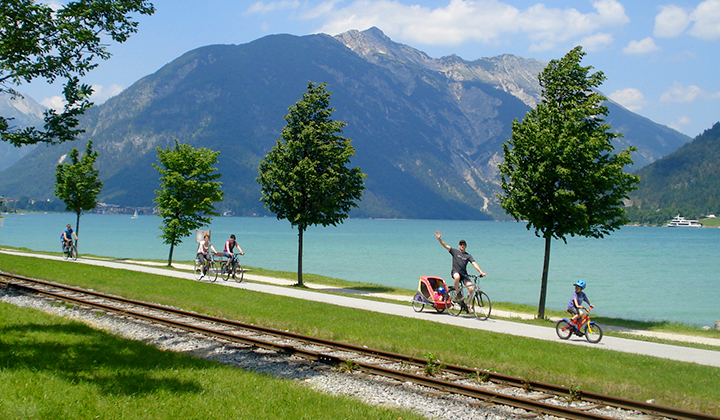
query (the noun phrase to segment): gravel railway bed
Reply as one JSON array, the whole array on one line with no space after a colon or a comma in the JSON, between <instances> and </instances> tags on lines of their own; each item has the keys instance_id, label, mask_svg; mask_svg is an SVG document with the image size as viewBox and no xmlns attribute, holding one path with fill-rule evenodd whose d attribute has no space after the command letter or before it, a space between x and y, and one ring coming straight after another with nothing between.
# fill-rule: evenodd
<instances>
[{"instance_id":1,"label":"gravel railway bed","mask_svg":"<svg viewBox=\"0 0 720 420\"><path fill-rule=\"evenodd\" d=\"M83 305L58 305L55 297L42 296L7 285L0 290L0 300L17 306L32 307L49 313L74 319L129 339L139 340L163 349L190 354L247 370L298 381L318 391L350 396L370 404L402 407L434 419L524 419L536 417L555 418L541 413L552 413L562 418L631 419L661 418L692 419L720 419L720 417L626 400L636 405L641 411L610 406L599 394L579 393L591 396L584 401L571 401L562 388L453 365L431 377L423 374L425 360L366 349L369 353L357 354L354 347L322 340L315 343L297 343L303 336L254 326L255 331L241 331L239 324L231 321L221 326L216 337L150 321L151 313L160 308L142 309L147 319L139 319L135 316ZM213 317L190 321L185 316L193 314L183 313L170 316L192 328L209 327L218 328ZM498 404L506 398L510 400L541 402L540 409L531 404L527 410ZM131 302L108 303L105 298L91 297L105 301L99 305L128 306ZM555 406L562 410L571 409L567 414L558 414L543 406ZM480 399L465 395L476 395L476 389L483 389ZM73 288L70 294L78 295L83 291ZM463 388L471 389L469 394L463 395ZM11 276L3 275L3 281L10 281ZM231 339L222 338L226 332Z\"/></svg>"}]
</instances>

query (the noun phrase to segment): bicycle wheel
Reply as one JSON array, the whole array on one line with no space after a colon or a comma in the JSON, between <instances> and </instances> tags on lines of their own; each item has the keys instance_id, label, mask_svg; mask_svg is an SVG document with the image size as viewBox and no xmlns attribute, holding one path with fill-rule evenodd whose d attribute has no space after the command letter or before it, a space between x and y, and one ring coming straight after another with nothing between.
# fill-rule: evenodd
<instances>
[{"instance_id":1,"label":"bicycle wheel","mask_svg":"<svg viewBox=\"0 0 720 420\"><path fill-rule=\"evenodd\" d=\"M456 301L457 297L457 291L452 287L448 292L450 299L451 305L447 307L448 313L454 316L459 316L462 311L461 301Z\"/></svg>"},{"instance_id":2,"label":"bicycle wheel","mask_svg":"<svg viewBox=\"0 0 720 420\"><path fill-rule=\"evenodd\" d=\"M565 340L569 339L573 332L573 328L567 320L564 319L557 322L556 327L556 332L559 338Z\"/></svg>"},{"instance_id":3,"label":"bicycle wheel","mask_svg":"<svg viewBox=\"0 0 720 420\"><path fill-rule=\"evenodd\" d=\"M239 283L243 281L244 277L244 271L242 267L239 263L239 262L235 261L232 268L232 275L235 280Z\"/></svg>"},{"instance_id":4,"label":"bicycle wheel","mask_svg":"<svg viewBox=\"0 0 720 420\"><path fill-rule=\"evenodd\" d=\"M219 262L219 267L220 275L224 281L228 280L231 274L231 268L228 268L225 262Z\"/></svg>"},{"instance_id":5,"label":"bicycle wheel","mask_svg":"<svg viewBox=\"0 0 720 420\"><path fill-rule=\"evenodd\" d=\"M207 276L209 281L213 282L217 281L218 273L221 269L221 268L218 263L217 263L213 260L211 260L207 270L206 275Z\"/></svg>"},{"instance_id":6,"label":"bicycle wheel","mask_svg":"<svg viewBox=\"0 0 720 420\"><path fill-rule=\"evenodd\" d=\"M75 261L76 261L78 257L77 249L75 245L72 245L70 249L70 256L74 262Z\"/></svg>"},{"instance_id":7,"label":"bicycle wheel","mask_svg":"<svg viewBox=\"0 0 720 420\"><path fill-rule=\"evenodd\" d=\"M70 257L71 253L70 254L70 250L68 246L63 246L63 258L66 260Z\"/></svg>"},{"instance_id":8,"label":"bicycle wheel","mask_svg":"<svg viewBox=\"0 0 720 420\"><path fill-rule=\"evenodd\" d=\"M424 303L418 295L416 295L412 302L412 306L415 312L419 312L423 311L425 305Z\"/></svg>"},{"instance_id":9,"label":"bicycle wheel","mask_svg":"<svg viewBox=\"0 0 720 420\"><path fill-rule=\"evenodd\" d=\"M586 325L584 329L586 338L588 342L593 343L598 343L602 339L603 333L601 328L598 324L593 322Z\"/></svg>"},{"instance_id":10,"label":"bicycle wheel","mask_svg":"<svg viewBox=\"0 0 720 420\"><path fill-rule=\"evenodd\" d=\"M470 303L470 308L477 318L481 320L487 320L490 315L491 311L491 302L487 294L483 291L479 291L475 293L475 294Z\"/></svg>"},{"instance_id":11,"label":"bicycle wheel","mask_svg":"<svg viewBox=\"0 0 720 420\"><path fill-rule=\"evenodd\" d=\"M195 280L199 280L202 279L203 275L202 270L202 265L198 259L196 257L195 261L194 268L193 272Z\"/></svg>"}]
</instances>

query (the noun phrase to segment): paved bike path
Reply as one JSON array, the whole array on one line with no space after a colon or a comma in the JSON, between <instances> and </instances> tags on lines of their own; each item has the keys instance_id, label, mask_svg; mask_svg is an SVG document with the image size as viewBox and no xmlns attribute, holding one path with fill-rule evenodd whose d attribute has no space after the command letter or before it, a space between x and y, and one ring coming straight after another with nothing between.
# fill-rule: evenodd
<instances>
[{"instance_id":1,"label":"paved bike path","mask_svg":"<svg viewBox=\"0 0 720 420\"><path fill-rule=\"evenodd\" d=\"M491 318L483 322L464 314L458 317L438 313L431 309L417 313L410 306L302 289L284 287L266 283L278 283L277 279L245 273L245 281L240 283L218 279L215 285L239 288L252 291L302 299L404 317L424 320L439 323L549 341L561 342L569 344L650 356L716 367L720 367L720 351L707 350L614 337L605 335L601 342L596 344L589 343L583 338L574 336L567 340L560 340L557 336L554 328L527 324ZM133 263L83 258L79 258L77 262L91 265L122 269L190 280L195 281L192 273ZM62 257L49 255L32 255L33 257L62 260ZM30 256L26 253L3 250L1 252L13 255ZM332 291L332 287L324 287L323 290ZM175 268L188 268L177 264ZM285 280L285 285L292 282Z\"/></svg>"}]
</instances>

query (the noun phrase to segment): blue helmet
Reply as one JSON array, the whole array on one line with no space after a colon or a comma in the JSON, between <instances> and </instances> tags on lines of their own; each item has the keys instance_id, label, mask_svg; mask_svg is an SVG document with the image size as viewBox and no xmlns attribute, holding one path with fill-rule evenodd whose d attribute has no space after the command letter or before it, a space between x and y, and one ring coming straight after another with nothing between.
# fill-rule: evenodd
<instances>
[{"instance_id":1,"label":"blue helmet","mask_svg":"<svg viewBox=\"0 0 720 420\"><path fill-rule=\"evenodd\" d=\"M446 290L443 286L437 288L437 292L442 295L445 295L446 294Z\"/></svg>"},{"instance_id":2,"label":"blue helmet","mask_svg":"<svg viewBox=\"0 0 720 420\"><path fill-rule=\"evenodd\" d=\"M585 281L581 280L579 280L573 284L575 285L573 286L578 286L582 288L583 290L586 286L586 285Z\"/></svg>"}]
</instances>

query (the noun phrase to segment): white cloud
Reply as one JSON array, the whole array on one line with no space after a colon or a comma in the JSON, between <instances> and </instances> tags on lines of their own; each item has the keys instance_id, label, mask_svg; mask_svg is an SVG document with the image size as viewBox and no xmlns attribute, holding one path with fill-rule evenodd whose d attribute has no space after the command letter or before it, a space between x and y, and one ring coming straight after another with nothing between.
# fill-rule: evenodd
<instances>
[{"instance_id":1,"label":"white cloud","mask_svg":"<svg viewBox=\"0 0 720 420\"><path fill-rule=\"evenodd\" d=\"M612 43L613 39L612 35L605 33L599 33L581 39L578 44L582 46L585 51L590 52L597 51L601 50Z\"/></svg>"},{"instance_id":2,"label":"white cloud","mask_svg":"<svg viewBox=\"0 0 720 420\"><path fill-rule=\"evenodd\" d=\"M693 102L697 99L720 99L720 92L712 93L705 91L699 87L694 85L686 86L678 82L675 82L672 87L662 94L660 99L664 102L685 103Z\"/></svg>"},{"instance_id":3,"label":"white cloud","mask_svg":"<svg viewBox=\"0 0 720 420\"><path fill-rule=\"evenodd\" d=\"M690 23L690 18L687 12L683 8L676 6L663 6L660 13L655 18L655 25L653 33L656 37L666 38L669 37L676 37L683 33Z\"/></svg>"},{"instance_id":4,"label":"white cloud","mask_svg":"<svg viewBox=\"0 0 720 420\"><path fill-rule=\"evenodd\" d=\"M100 104L122 92L124 88L121 86L113 84L106 88L101 85L92 85L93 93L90 97L90 100L96 104Z\"/></svg>"},{"instance_id":5,"label":"white cloud","mask_svg":"<svg viewBox=\"0 0 720 420\"><path fill-rule=\"evenodd\" d=\"M706 0L699 5L691 15L692 20L695 22L689 32L692 35L699 38L707 40L714 40L720 38L720 0Z\"/></svg>"},{"instance_id":6,"label":"white cloud","mask_svg":"<svg viewBox=\"0 0 720 420\"><path fill-rule=\"evenodd\" d=\"M574 8L549 8L540 2L523 10L497 0L451 0L446 5L433 8L416 5L406 5L394 0L357 0L340 8L335 2L322 13L315 12L314 16L324 19L325 23L317 31L335 35L352 29L364 30L372 26L378 26L392 38L437 45L457 45L471 40L487 44L505 43L509 35L524 34L531 42L530 50L545 50L554 48L557 44L585 38L594 41L593 45L605 45L612 36L600 33L603 28L628 24L629 20L621 3L615 0L600 0L592 2L595 12L583 13Z\"/></svg>"},{"instance_id":7,"label":"white cloud","mask_svg":"<svg viewBox=\"0 0 720 420\"><path fill-rule=\"evenodd\" d=\"M296 9L300 7L300 2L296 0L284 0L280 1L273 1L269 2L259 1L250 5L245 13L250 14L258 13L263 14L279 10Z\"/></svg>"},{"instance_id":8,"label":"white cloud","mask_svg":"<svg viewBox=\"0 0 720 420\"><path fill-rule=\"evenodd\" d=\"M701 3L693 10L685 9L674 5L661 7L660 13L656 16L655 21L654 35L657 37L662 37L666 38L679 36L686 32L692 36L706 40L714 40L720 38L720 0L706 0Z\"/></svg>"},{"instance_id":9,"label":"white cloud","mask_svg":"<svg viewBox=\"0 0 720 420\"><path fill-rule=\"evenodd\" d=\"M92 85L93 93L90 97L90 99L94 104L98 105L115 96L122 92L124 88L115 84L113 84L106 88L101 85ZM53 109L59 111L63 108L66 102L62 96L53 96L48 98L43 99L40 103L47 108Z\"/></svg>"},{"instance_id":10,"label":"white cloud","mask_svg":"<svg viewBox=\"0 0 720 420\"><path fill-rule=\"evenodd\" d=\"M610 94L609 98L631 111L636 112L640 111L647 102L641 91L635 88L628 88L616 91Z\"/></svg>"},{"instance_id":11,"label":"white cloud","mask_svg":"<svg viewBox=\"0 0 720 420\"><path fill-rule=\"evenodd\" d=\"M676 130L680 132L684 132L684 127L685 127L692 123L692 121L689 117L685 116L680 116L677 120L668 124L669 127Z\"/></svg>"},{"instance_id":12,"label":"white cloud","mask_svg":"<svg viewBox=\"0 0 720 420\"><path fill-rule=\"evenodd\" d=\"M52 97L43 99L40 103L45 107L51 109L57 110L61 110L64 106L65 102L63 97L59 96L54 96Z\"/></svg>"},{"instance_id":13,"label":"white cloud","mask_svg":"<svg viewBox=\"0 0 720 420\"><path fill-rule=\"evenodd\" d=\"M644 54L650 52L655 51L660 49L655 43L652 37L648 37L644 39L639 41L630 41L627 46L622 51L627 54Z\"/></svg>"}]
</instances>

